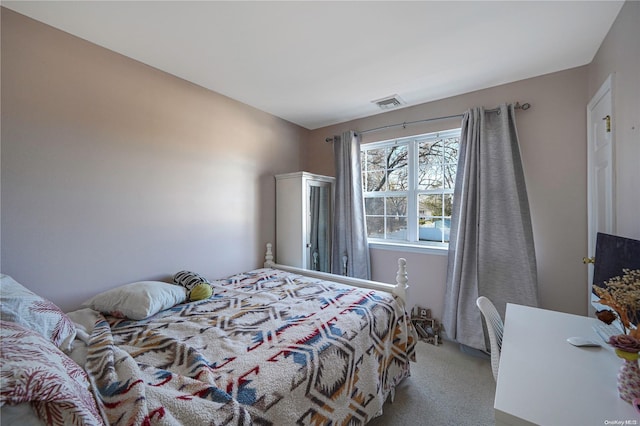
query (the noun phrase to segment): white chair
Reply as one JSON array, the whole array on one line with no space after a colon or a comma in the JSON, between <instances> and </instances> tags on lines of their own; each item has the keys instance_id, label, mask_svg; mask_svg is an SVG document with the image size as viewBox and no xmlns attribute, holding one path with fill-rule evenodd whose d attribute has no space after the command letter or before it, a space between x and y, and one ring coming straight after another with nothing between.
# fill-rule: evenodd
<instances>
[{"instance_id":1,"label":"white chair","mask_svg":"<svg viewBox=\"0 0 640 426\"><path fill-rule=\"evenodd\" d=\"M488 298L481 296L477 299L476 303L484 318L489 336L492 368L494 379L497 381L503 333L503 322L493 303Z\"/></svg>"}]
</instances>

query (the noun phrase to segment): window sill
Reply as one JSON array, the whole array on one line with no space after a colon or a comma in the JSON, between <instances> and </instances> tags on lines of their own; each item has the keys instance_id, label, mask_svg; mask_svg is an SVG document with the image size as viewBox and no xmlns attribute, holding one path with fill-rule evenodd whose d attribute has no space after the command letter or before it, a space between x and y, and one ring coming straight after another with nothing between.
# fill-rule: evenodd
<instances>
[{"instance_id":1,"label":"window sill","mask_svg":"<svg viewBox=\"0 0 640 426\"><path fill-rule=\"evenodd\" d=\"M448 256L448 247L440 247L423 245L419 244L405 243L383 242L375 241L377 242L368 242L369 248L376 249L394 251L410 252L414 253L431 254Z\"/></svg>"}]
</instances>

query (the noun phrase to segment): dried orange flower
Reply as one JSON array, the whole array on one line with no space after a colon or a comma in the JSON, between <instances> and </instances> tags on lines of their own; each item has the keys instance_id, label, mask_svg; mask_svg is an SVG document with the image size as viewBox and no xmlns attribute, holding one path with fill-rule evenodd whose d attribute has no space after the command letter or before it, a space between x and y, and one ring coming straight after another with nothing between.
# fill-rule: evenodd
<instances>
[{"instance_id":1,"label":"dried orange flower","mask_svg":"<svg viewBox=\"0 0 640 426\"><path fill-rule=\"evenodd\" d=\"M632 325L638 324L638 312L640 309L640 270L623 269L623 275L615 277L605 282L605 287L594 286L594 291L600 298L599 303L611 307L624 327L625 332L632 329Z\"/></svg>"}]
</instances>

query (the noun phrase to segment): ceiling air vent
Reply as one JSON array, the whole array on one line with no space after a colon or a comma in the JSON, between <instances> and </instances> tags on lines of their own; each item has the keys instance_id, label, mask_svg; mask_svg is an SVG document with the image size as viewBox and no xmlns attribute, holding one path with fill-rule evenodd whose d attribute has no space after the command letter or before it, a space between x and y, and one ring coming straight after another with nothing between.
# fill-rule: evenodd
<instances>
[{"instance_id":1,"label":"ceiling air vent","mask_svg":"<svg viewBox=\"0 0 640 426\"><path fill-rule=\"evenodd\" d=\"M374 103L380 108L384 110L392 109L404 104L398 95L393 95L377 100L371 101Z\"/></svg>"}]
</instances>

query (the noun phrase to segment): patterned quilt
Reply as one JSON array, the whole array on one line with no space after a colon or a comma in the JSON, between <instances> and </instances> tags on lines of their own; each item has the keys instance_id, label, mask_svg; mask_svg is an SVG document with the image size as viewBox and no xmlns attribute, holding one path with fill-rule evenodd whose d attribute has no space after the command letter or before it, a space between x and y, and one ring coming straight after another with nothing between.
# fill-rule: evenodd
<instances>
[{"instance_id":1,"label":"patterned quilt","mask_svg":"<svg viewBox=\"0 0 640 426\"><path fill-rule=\"evenodd\" d=\"M208 300L182 304L142 321L134 321L100 316L90 339L86 368L101 400L106 415L112 425L174 424L331 425L362 425L381 413L383 404L398 383L410 373L409 361L414 361L416 336L401 301L388 293L357 288L272 269L261 269L213 282L214 296Z\"/></svg>"}]
</instances>

